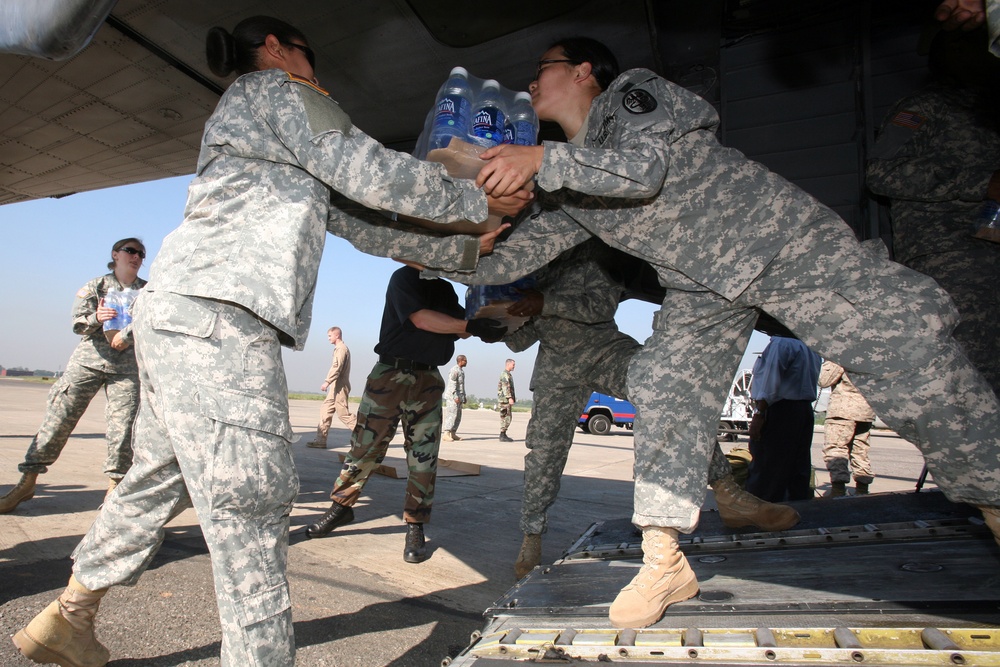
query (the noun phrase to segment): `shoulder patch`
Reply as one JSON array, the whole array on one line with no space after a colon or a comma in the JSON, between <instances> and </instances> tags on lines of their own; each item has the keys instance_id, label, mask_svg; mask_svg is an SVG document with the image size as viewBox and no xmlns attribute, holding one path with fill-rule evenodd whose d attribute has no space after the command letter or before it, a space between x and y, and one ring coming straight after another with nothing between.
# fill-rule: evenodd
<instances>
[{"instance_id":1,"label":"shoulder patch","mask_svg":"<svg viewBox=\"0 0 1000 667\"><path fill-rule=\"evenodd\" d=\"M903 110L896 113L890 121L891 124L913 130L919 129L926 121L925 117L914 112Z\"/></svg>"},{"instance_id":2,"label":"shoulder patch","mask_svg":"<svg viewBox=\"0 0 1000 667\"><path fill-rule=\"evenodd\" d=\"M89 294L89 293L86 286L80 288L76 294L76 298L84 299L85 297L86 299Z\"/></svg>"},{"instance_id":3,"label":"shoulder patch","mask_svg":"<svg viewBox=\"0 0 1000 667\"><path fill-rule=\"evenodd\" d=\"M639 88L633 88L624 95L622 102L623 107L629 112L633 114L645 114L654 111L657 107L657 102L654 96L646 90Z\"/></svg>"},{"instance_id":4,"label":"shoulder patch","mask_svg":"<svg viewBox=\"0 0 1000 667\"><path fill-rule=\"evenodd\" d=\"M301 95L309 127L314 136L333 131L346 134L352 126L351 119L331 97L328 92L310 81L291 73L286 72L288 81L305 86L309 90L319 94L305 93Z\"/></svg>"},{"instance_id":5,"label":"shoulder patch","mask_svg":"<svg viewBox=\"0 0 1000 667\"><path fill-rule=\"evenodd\" d=\"M290 80L307 86L328 97L330 96L329 92L311 81L293 73L285 71Z\"/></svg>"}]
</instances>

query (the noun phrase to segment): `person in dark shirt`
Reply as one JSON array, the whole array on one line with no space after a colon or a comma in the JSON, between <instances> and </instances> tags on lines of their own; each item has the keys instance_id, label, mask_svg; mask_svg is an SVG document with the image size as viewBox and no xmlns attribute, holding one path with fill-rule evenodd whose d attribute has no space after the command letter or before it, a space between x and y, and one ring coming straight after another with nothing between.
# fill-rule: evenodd
<instances>
[{"instance_id":1,"label":"person in dark shirt","mask_svg":"<svg viewBox=\"0 0 1000 667\"><path fill-rule=\"evenodd\" d=\"M389 282L378 343L374 349L380 357L368 377L357 415L358 421L351 438L351 448L331 494L332 506L317 522L306 528L307 537L321 537L354 519L353 509L371 473L383 459L400 422L403 426L404 446L407 455L408 475L403 517L408 529L404 552L405 562L418 563L427 558L423 526L430 519L441 435L443 380L437 368L452 358L455 340L473 335L489 342L498 341L507 329L495 320L481 318L466 321L453 286L441 279L421 279L416 268L405 266L394 272Z\"/></svg>"}]
</instances>

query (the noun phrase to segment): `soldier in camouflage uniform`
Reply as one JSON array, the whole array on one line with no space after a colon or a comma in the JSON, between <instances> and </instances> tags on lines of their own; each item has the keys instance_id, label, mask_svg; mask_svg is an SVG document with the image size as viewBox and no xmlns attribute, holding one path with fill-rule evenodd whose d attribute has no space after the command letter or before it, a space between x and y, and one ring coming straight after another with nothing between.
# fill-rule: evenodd
<instances>
[{"instance_id":1,"label":"soldier in camouflage uniform","mask_svg":"<svg viewBox=\"0 0 1000 667\"><path fill-rule=\"evenodd\" d=\"M843 365L885 422L922 450L935 479L951 499L980 505L991 529L1000 530L1000 402L950 335L958 318L950 298L931 278L882 259L861 246L851 229L832 211L799 188L716 140L717 114L706 100L644 69L621 73L607 47L586 38L562 41L545 53L530 89L539 118L559 122L571 143L546 142L538 147L502 145L482 153L489 161L477 179L492 194L511 191L537 175L537 186L559 198L559 209L526 219L503 245L479 263L478 274L465 282L510 283L593 235L654 265L666 293L661 310L654 315L653 332L628 369L629 394L638 411L635 428L635 523L643 528L644 567L611 605L612 624L638 628L656 621L668 605L697 594L697 580L677 546L677 533L694 530L704 496L707 471L728 382L737 368L760 309L774 317L818 353Z\"/></svg>"},{"instance_id":2,"label":"soldier in camouflage uniform","mask_svg":"<svg viewBox=\"0 0 1000 667\"><path fill-rule=\"evenodd\" d=\"M289 515L299 485L290 449L292 437L280 345L302 349L310 325L312 300L326 232L331 231L376 254L431 264L442 261L460 269L489 245L489 236L456 238L403 233L348 215L348 198L366 206L441 222L463 219L484 221L489 209L516 208L517 202L489 199L469 182L453 181L442 168L387 150L353 126L338 105L315 83L310 50L301 32L279 20L256 16L239 24L232 35L218 27L209 31L209 64L220 77L235 67L242 75L230 85L208 122L182 225L167 237L151 270L150 284L135 303L135 331L142 397L135 429L135 462L73 554L73 575L64 594L13 638L26 657L47 661L56 656L65 664L104 665L109 653L93 636L93 618L108 586L134 584L160 546L166 522L193 504L211 553L222 631L222 666L292 666L295 656L289 590L286 576Z\"/></svg>"},{"instance_id":3,"label":"soldier in camouflage uniform","mask_svg":"<svg viewBox=\"0 0 1000 667\"><path fill-rule=\"evenodd\" d=\"M464 368L467 364L467 357L463 355L458 355L455 366L450 369L443 397L444 402L442 436L443 441L457 441L463 439L456 434L461 422L463 406L467 400L465 389L465 375Z\"/></svg>"},{"instance_id":4,"label":"soldier in camouflage uniform","mask_svg":"<svg viewBox=\"0 0 1000 667\"><path fill-rule=\"evenodd\" d=\"M619 259L598 239L592 239L566 252L536 273L536 289L522 291L523 297L507 309L513 316L532 317L525 325L503 339L513 352L525 351L536 342L540 343L530 384L533 395L533 408L527 427L525 443L529 451L524 461L524 486L520 524L524 537L514 570L518 580L541 562L541 534L546 531L547 509L555 502L582 406L593 391L628 399L627 368L641 344L618 330L613 317L623 296L623 287L612 278L607 269ZM799 519L793 508L765 503L741 490L732 478L732 468L719 447L715 445L708 475L724 522L731 527L756 525L767 531L791 528Z\"/></svg>"},{"instance_id":5,"label":"soldier in camouflage uniform","mask_svg":"<svg viewBox=\"0 0 1000 667\"><path fill-rule=\"evenodd\" d=\"M1000 244L972 236L977 215L986 199L1000 200L1000 60L982 50L983 29L970 33L939 34L931 45L930 64L937 81L916 94L901 99L889 113L879 133L867 169L867 186L871 191L889 199L895 260L934 278L951 296L962 318L953 334L996 393L1000 393L1000 330Z\"/></svg>"},{"instance_id":6,"label":"soldier in camouflage uniform","mask_svg":"<svg viewBox=\"0 0 1000 667\"><path fill-rule=\"evenodd\" d=\"M512 409L516 399L512 373L517 363L512 359L506 359L505 367L500 376L497 387L497 408L500 414L500 433L498 439L502 442L514 442L507 434L507 430L512 422Z\"/></svg>"},{"instance_id":7,"label":"soldier in camouflage uniform","mask_svg":"<svg viewBox=\"0 0 1000 667\"><path fill-rule=\"evenodd\" d=\"M874 478L869 457L869 445L870 433L875 417L875 413L839 364L825 359L821 367L818 386L832 388L824 425L824 460L831 477L831 491L826 495L833 497L846 495L846 484L850 482L853 471L857 494L867 494Z\"/></svg>"},{"instance_id":8,"label":"soldier in camouflage uniform","mask_svg":"<svg viewBox=\"0 0 1000 667\"><path fill-rule=\"evenodd\" d=\"M408 470L403 516L408 528L403 557L406 562L419 563L426 559L424 524L429 522L433 501L441 430L442 398L445 386L437 368L452 356L456 339L476 335L495 342L507 330L495 320L484 319L464 320L464 311L451 285L442 279L422 280L416 268L404 266L393 273L388 286L379 339L375 349L380 358L369 375L358 411L358 423L352 434L350 451L331 493L332 505L318 522L307 527L306 535L313 538L327 535L335 528L353 521L353 505L357 502L370 475L383 460L398 425L402 421Z\"/></svg>"},{"instance_id":9,"label":"soldier in camouflage uniform","mask_svg":"<svg viewBox=\"0 0 1000 667\"><path fill-rule=\"evenodd\" d=\"M44 419L18 468L22 475L18 483L0 499L0 513L10 513L21 503L33 497L37 476L44 473L56 461L75 427L95 395L103 388L107 398L105 413L107 454L103 470L109 478L109 493L132 465L132 429L139 403L138 370L136 364L131 324L124 326L110 342L103 331L104 322L117 316L115 309L105 305L104 300L109 290L142 289L147 283L136 275L146 254L143 244L135 237L118 240L113 246L108 267L112 272L89 281L77 292L72 311L73 332L83 337L66 365L66 370L51 388Z\"/></svg>"}]
</instances>

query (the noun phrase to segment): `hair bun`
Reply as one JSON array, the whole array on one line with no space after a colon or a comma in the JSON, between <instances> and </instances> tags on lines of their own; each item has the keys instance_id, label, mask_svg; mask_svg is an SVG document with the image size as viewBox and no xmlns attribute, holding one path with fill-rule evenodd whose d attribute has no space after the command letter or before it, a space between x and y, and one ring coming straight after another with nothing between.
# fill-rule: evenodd
<instances>
[{"instance_id":1,"label":"hair bun","mask_svg":"<svg viewBox=\"0 0 1000 667\"><path fill-rule=\"evenodd\" d=\"M236 62L236 45L233 37L226 29L219 27L214 27L209 30L206 39L206 57L208 66L214 74L220 77L225 77L234 71Z\"/></svg>"}]
</instances>

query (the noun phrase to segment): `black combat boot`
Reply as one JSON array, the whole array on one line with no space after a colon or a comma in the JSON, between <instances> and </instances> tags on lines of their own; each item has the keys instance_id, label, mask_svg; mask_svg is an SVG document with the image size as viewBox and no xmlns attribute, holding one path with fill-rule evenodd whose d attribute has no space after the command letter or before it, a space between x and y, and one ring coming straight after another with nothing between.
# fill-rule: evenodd
<instances>
[{"instance_id":1,"label":"black combat boot","mask_svg":"<svg viewBox=\"0 0 1000 667\"><path fill-rule=\"evenodd\" d=\"M353 509L351 507L342 505L336 502L333 502L330 509L325 513L317 523L309 525L306 530L307 537L312 538L322 537L327 535L336 528L349 523L353 521L354 517Z\"/></svg>"},{"instance_id":2,"label":"black combat boot","mask_svg":"<svg viewBox=\"0 0 1000 667\"><path fill-rule=\"evenodd\" d=\"M404 551L404 561L408 563L420 563L427 559L424 534L423 529L423 524L417 523L408 523Z\"/></svg>"},{"instance_id":3,"label":"black combat boot","mask_svg":"<svg viewBox=\"0 0 1000 667\"><path fill-rule=\"evenodd\" d=\"M513 442L513 439L508 436L507 437L506 431L501 431L498 440L502 442Z\"/></svg>"}]
</instances>

